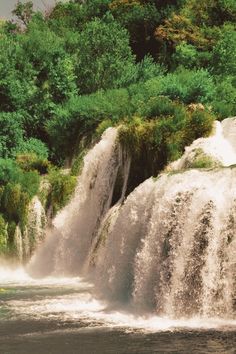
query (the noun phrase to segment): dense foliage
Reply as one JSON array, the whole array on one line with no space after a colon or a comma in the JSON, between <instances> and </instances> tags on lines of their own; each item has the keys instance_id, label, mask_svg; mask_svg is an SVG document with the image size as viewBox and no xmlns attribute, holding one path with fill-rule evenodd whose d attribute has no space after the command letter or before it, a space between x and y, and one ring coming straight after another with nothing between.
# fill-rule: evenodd
<instances>
[{"instance_id":1,"label":"dense foliage","mask_svg":"<svg viewBox=\"0 0 236 354\"><path fill-rule=\"evenodd\" d=\"M59 2L45 14L35 12L31 1L18 2L13 12L15 20L0 22L0 216L0 250L5 249L16 225L24 227L29 201L39 191L40 176L48 174L51 186L46 205L53 204L53 214L66 204L75 184L74 176L59 173L58 167L78 156L71 171L75 175L80 169L83 152L109 125L120 125L120 140L133 154L133 175L138 175L138 164L147 164L140 181L150 174L156 174L167 162L176 158L182 153L185 145L190 143L196 138L210 133L213 119L221 119L236 114L236 8L235 0L85 0L71 0L66 2Z\"/></svg>"}]
</instances>

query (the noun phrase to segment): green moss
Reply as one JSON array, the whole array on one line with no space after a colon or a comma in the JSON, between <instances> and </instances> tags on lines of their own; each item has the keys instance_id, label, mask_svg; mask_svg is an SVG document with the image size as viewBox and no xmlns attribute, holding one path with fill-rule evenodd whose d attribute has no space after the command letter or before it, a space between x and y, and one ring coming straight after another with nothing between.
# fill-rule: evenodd
<instances>
[{"instance_id":1,"label":"green moss","mask_svg":"<svg viewBox=\"0 0 236 354\"><path fill-rule=\"evenodd\" d=\"M7 233L7 225L6 221L5 221L3 216L0 213L0 254L3 254L7 252L7 238L8 234Z\"/></svg>"},{"instance_id":2,"label":"green moss","mask_svg":"<svg viewBox=\"0 0 236 354\"><path fill-rule=\"evenodd\" d=\"M40 173L42 176L42 174L46 174L49 170L50 166L50 162L47 159L39 157L36 154L32 153L29 153L25 154L17 155L16 161L18 165L23 170L27 172L32 171L36 171Z\"/></svg>"},{"instance_id":3,"label":"green moss","mask_svg":"<svg viewBox=\"0 0 236 354\"><path fill-rule=\"evenodd\" d=\"M219 161L208 155L200 148L199 148L194 151L195 154L192 160L187 162L186 164L186 168L212 168L221 167L222 165Z\"/></svg>"},{"instance_id":4,"label":"green moss","mask_svg":"<svg viewBox=\"0 0 236 354\"><path fill-rule=\"evenodd\" d=\"M203 156L203 157L197 159L191 164L190 168L213 168L217 166L219 166L216 161L214 161L211 157L207 156Z\"/></svg>"},{"instance_id":5,"label":"green moss","mask_svg":"<svg viewBox=\"0 0 236 354\"><path fill-rule=\"evenodd\" d=\"M74 158L73 164L71 170L71 175L74 176L79 176L82 171L82 170L84 163L84 158L87 152L87 149L82 149L75 159Z\"/></svg>"},{"instance_id":6,"label":"green moss","mask_svg":"<svg viewBox=\"0 0 236 354\"><path fill-rule=\"evenodd\" d=\"M114 124L111 119L104 119L98 126L95 133L97 137L101 137L104 132L107 128L112 127Z\"/></svg>"}]
</instances>

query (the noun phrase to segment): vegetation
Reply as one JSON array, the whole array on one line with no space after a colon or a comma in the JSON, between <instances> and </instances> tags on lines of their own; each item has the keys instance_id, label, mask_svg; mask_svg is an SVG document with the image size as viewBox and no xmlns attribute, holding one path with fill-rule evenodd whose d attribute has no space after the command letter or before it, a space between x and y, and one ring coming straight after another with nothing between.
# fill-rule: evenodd
<instances>
[{"instance_id":1,"label":"vegetation","mask_svg":"<svg viewBox=\"0 0 236 354\"><path fill-rule=\"evenodd\" d=\"M180 156L185 145L189 144L196 138L210 134L213 120L236 115L236 6L234 0L210 0L206 1L188 0L71 0L67 2L58 2L48 13L35 12L31 1L23 2L19 1L13 11L16 20L1 22L0 29L0 251L11 242L16 225L20 224L23 230L26 220L27 208L31 198L40 191L40 181L48 180L51 187L43 198L46 206L53 204L53 213L57 212L67 201L75 186L75 175L80 173L84 153L108 126L119 126L119 139L132 155L132 161L130 189L145 178L158 173L166 164ZM67 160L75 162L70 175L63 174L59 169ZM203 159L200 166L209 164ZM139 165L145 166L140 172Z\"/></svg>"}]
</instances>

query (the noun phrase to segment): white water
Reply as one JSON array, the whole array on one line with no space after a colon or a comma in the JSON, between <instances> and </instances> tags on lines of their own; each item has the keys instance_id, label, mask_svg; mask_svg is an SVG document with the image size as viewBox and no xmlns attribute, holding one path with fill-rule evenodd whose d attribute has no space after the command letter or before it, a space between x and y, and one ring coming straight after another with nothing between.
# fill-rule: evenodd
<instances>
[{"instance_id":1,"label":"white water","mask_svg":"<svg viewBox=\"0 0 236 354\"><path fill-rule=\"evenodd\" d=\"M43 242L45 234L45 227L47 223L45 212L43 207L38 197L36 195L31 201L28 209L27 224L22 233L20 226L17 225L14 235L14 245L16 252L17 257L20 262L22 262L29 259L29 258L33 253L35 249L39 246L39 244Z\"/></svg>"},{"instance_id":2,"label":"white water","mask_svg":"<svg viewBox=\"0 0 236 354\"><path fill-rule=\"evenodd\" d=\"M4 302L4 307L11 311L9 321L24 320L48 320L59 321L81 322L92 328L121 328L128 332L136 331L147 332L155 332L182 329L214 329L225 330L234 328L236 325L236 320L227 320L216 318L210 318L194 317L190 319L172 319L151 314L139 315L126 310L116 309L107 306L107 302L97 299L94 294L94 289L93 285L78 277L70 278L47 277L42 279L34 279L29 276L23 268L12 269L3 265L0 269L0 294L6 294L19 287L19 292L23 294L31 294L32 299L23 297L19 299L13 295ZM40 296L32 296L44 291L49 288L51 293L44 297ZM62 290L66 293L60 294Z\"/></svg>"},{"instance_id":3,"label":"white water","mask_svg":"<svg viewBox=\"0 0 236 354\"><path fill-rule=\"evenodd\" d=\"M78 178L78 184L74 196L69 204L57 215L53 221L54 228L48 231L48 236L44 245L31 261L30 268L37 272L42 270L42 274L52 273L57 274L77 274L86 262L87 257L90 252L91 246L99 228L103 218L109 209L112 201L113 191L119 168L123 176L124 186L120 193L120 200L124 197L126 183L130 165L117 142L117 130L114 128L109 128L103 135L102 140L93 147L84 158L84 166L81 174Z\"/></svg>"},{"instance_id":4,"label":"white water","mask_svg":"<svg viewBox=\"0 0 236 354\"><path fill-rule=\"evenodd\" d=\"M225 119L222 124L216 120L213 135L207 138L200 138L194 141L190 146L185 148L185 152L183 156L178 160L172 163L169 168L171 170L181 170L189 167L196 158L199 151L203 152L207 156L211 158L215 163L221 166L228 166L236 164L236 119Z\"/></svg>"},{"instance_id":5,"label":"white water","mask_svg":"<svg viewBox=\"0 0 236 354\"><path fill-rule=\"evenodd\" d=\"M191 170L176 174L164 174L156 180L150 178L134 190L123 203L130 163L121 152L116 140L117 134L116 129L109 129L98 144L85 157L84 166L75 194L71 202L54 220L54 228L50 232L45 243L32 260L29 268L32 273L55 275L54 277L43 280L56 285L55 274L63 275L90 274L95 284L95 289L87 291L80 297L57 297L51 301L47 299L27 305L29 313L48 316L49 313L63 313L71 318L86 318L99 321L104 325L114 325L158 330L182 326L213 328L226 325L235 326L236 272L236 239L235 235L236 215L236 168L220 168L209 171ZM216 136L206 139L200 139L192 144L197 148L201 147L207 153L221 161L222 166L236 163L234 147L227 138L230 131L233 136L229 121L224 124L217 123ZM120 200L111 208L112 197L118 171L122 167L123 175L123 188L120 193ZM107 299L109 304L122 303L131 313L106 310ZM14 302L10 305L27 313L26 305ZM99 294L105 301L96 301L94 294ZM22 273L15 276L21 281ZM23 282L32 282L30 277ZM184 155L191 154L191 148Z\"/></svg>"}]
</instances>

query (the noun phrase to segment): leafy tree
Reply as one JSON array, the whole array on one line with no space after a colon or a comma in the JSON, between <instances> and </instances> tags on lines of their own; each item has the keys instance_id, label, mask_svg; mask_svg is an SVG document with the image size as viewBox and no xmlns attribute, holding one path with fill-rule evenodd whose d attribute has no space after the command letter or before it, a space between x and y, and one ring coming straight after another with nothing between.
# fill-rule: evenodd
<instances>
[{"instance_id":1,"label":"leafy tree","mask_svg":"<svg viewBox=\"0 0 236 354\"><path fill-rule=\"evenodd\" d=\"M236 31L235 29L226 27L224 31L223 30L223 35L220 41L218 42L213 51L212 65L213 69L214 72L219 75L236 75Z\"/></svg>"},{"instance_id":2,"label":"leafy tree","mask_svg":"<svg viewBox=\"0 0 236 354\"><path fill-rule=\"evenodd\" d=\"M13 111L19 109L28 104L31 99L34 95L36 90L34 72L33 68L23 50L19 42L15 39L10 36L2 35L0 42L0 110L7 111Z\"/></svg>"},{"instance_id":3,"label":"leafy tree","mask_svg":"<svg viewBox=\"0 0 236 354\"><path fill-rule=\"evenodd\" d=\"M195 66L198 62L198 52L196 47L190 44L185 43L187 42L183 42L178 45L177 45L175 53L173 56L173 58L176 62L177 66L180 65L184 66L186 68L191 68Z\"/></svg>"},{"instance_id":4,"label":"leafy tree","mask_svg":"<svg viewBox=\"0 0 236 354\"><path fill-rule=\"evenodd\" d=\"M130 37L130 41L132 49L137 56L139 60L143 59L146 54L150 54L155 56L158 49L158 44L154 37L154 33L155 29L160 22L161 18L160 12L158 7L151 1L125 0L127 1L119 0L113 0L109 6L112 13L116 20L124 27L128 30Z\"/></svg>"},{"instance_id":5,"label":"leafy tree","mask_svg":"<svg viewBox=\"0 0 236 354\"><path fill-rule=\"evenodd\" d=\"M186 7L184 9L185 12L193 22L199 26L220 26L229 21L235 21L236 17L236 6L234 0L211 0L205 1L191 0L186 3Z\"/></svg>"},{"instance_id":6,"label":"leafy tree","mask_svg":"<svg viewBox=\"0 0 236 354\"><path fill-rule=\"evenodd\" d=\"M34 12L33 9L33 3L32 1L28 1L25 3L21 2L23 1L18 1L18 2L13 11L12 10L13 15L14 15L26 26L28 25L32 17Z\"/></svg>"},{"instance_id":7,"label":"leafy tree","mask_svg":"<svg viewBox=\"0 0 236 354\"><path fill-rule=\"evenodd\" d=\"M134 57L129 46L129 38L127 32L116 22L111 18L104 20L96 19L86 25L84 30L80 34L78 45L78 51L76 69L77 83L82 93L89 93L94 92L100 89L106 89L124 86L128 84L133 78L135 74Z\"/></svg>"},{"instance_id":8,"label":"leafy tree","mask_svg":"<svg viewBox=\"0 0 236 354\"><path fill-rule=\"evenodd\" d=\"M38 157L43 159L47 159L48 157L48 150L47 146L43 142L38 139L34 138L29 138L29 139L22 141L21 140L17 147L16 146L15 153L16 155L21 154L25 154L29 153L34 154Z\"/></svg>"},{"instance_id":9,"label":"leafy tree","mask_svg":"<svg viewBox=\"0 0 236 354\"><path fill-rule=\"evenodd\" d=\"M24 131L23 128L23 118L21 114L15 113L10 113L0 112L0 158L6 158L11 157L15 149L20 145L23 140Z\"/></svg>"}]
</instances>

